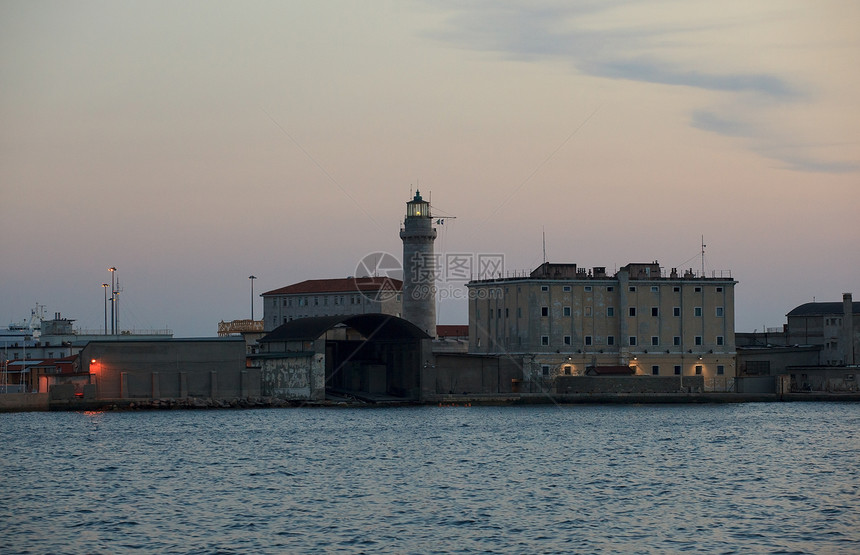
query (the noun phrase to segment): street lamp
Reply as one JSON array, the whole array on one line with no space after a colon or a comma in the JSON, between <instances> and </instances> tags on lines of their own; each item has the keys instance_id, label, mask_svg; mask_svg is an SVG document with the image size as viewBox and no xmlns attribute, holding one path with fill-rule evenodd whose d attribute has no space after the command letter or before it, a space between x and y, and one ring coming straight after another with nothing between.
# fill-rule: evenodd
<instances>
[{"instance_id":1,"label":"street lamp","mask_svg":"<svg viewBox=\"0 0 860 555\"><path fill-rule=\"evenodd\" d=\"M254 281L258 278L252 274L249 278L251 286L250 290L251 292L250 300L251 306L251 321L254 322Z\"/></svg>"},{"instance_id":2,"label":"street lamp","mask_svg":"<svg viewBox=\"0 0 860 555\"><path fill-rule=\"evenodd\" d=\"M115 285L115 276L117 269L116 267L110 267L109 270L111 273L111 334L113 335L115 332L115 296L116 292Z\"/></svg>"},{"instance_id":3,"label":"street lamp","mask_svg":"<svg viewBox=\"0 0 860 555\"><path fill-rule=\"evenodd\" d=\"M102 286L104 290L104 334L107 335L108 323L108 312L107 305L108 301L107 296L107 289L110 285L106 283L103 283Z\"/></svg>"}]
</instances>

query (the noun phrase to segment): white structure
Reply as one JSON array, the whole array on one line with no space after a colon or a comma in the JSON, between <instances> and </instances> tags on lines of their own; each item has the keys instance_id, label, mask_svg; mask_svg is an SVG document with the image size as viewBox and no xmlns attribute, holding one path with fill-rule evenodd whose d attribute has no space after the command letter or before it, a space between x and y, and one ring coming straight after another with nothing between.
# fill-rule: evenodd
<instances>
[{"instance_id":1,"label":"white structure","mask_svg":"<svg viewBox=\"0 0 860 555\"><path fill-rule=\"evenodd\" d=\"M434 254L434 243L437 233L432 221L429 202L422 199L420 193L417 189L413 200L407 202L407 213L400 234L403 244L403 263L404 271L403 288L402 317L432 337L436 337L436 314L435 297L436 293L435 278L438 270Z\"/></svg>"},{"instance_id":2,"label":"white structure","mask_svg":"<svg viewBox=\"0 0 860 555\"><path fill-rule=\"evenodd\" d=\"M350 277L343 278L308 280L263 293L264 318L263 323L264 330L268 332L292 320L308 317L378 313L400 316L401 310L401 293L402 283L398 280L386 277Z\"/></svg>"}]
</instances>

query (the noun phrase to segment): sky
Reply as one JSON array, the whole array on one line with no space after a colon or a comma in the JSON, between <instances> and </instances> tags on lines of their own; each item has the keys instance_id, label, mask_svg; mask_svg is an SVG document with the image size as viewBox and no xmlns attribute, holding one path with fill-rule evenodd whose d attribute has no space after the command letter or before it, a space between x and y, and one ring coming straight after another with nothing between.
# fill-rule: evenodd
<instances>
[{"instance_id":1,"label":"sky","mask_svg":"<svg viewBox=\"0 0 860 555\"><path fill-rule=\"evenodd\" d=\"M258 1L84 1L1 0L0 13L0 326L28 317L36 302L88 329L104 328L104 284L115 266L121 287L120 324L123 329L171 329L176 337L214 336L219 321L237 319L262 316L260 293L308 279L351 276L364 256L374 252L403 253L398 233L407 202L417 186L445 222L438 226L437 254L503 254L505 272L529 271L546 260L617 269L630 262L652 262L735 278L735 323L737 332L781 326L789 310L807 301L841 301L844 291L860 298L860 3L853 0L668 1ZM438 305L439 323L466 323L466 302L449 298ZM462 283L445 282L441 289L460 290Z\"/></svg>"}]
</instances>

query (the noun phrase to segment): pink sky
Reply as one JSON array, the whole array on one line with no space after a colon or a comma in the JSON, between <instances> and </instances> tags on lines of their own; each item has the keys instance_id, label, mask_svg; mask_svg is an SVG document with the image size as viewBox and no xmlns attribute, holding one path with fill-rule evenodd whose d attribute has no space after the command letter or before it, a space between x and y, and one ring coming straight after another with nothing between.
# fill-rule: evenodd
<instances>
[{"instance_id":1,"label":"pink sky","mask_svg":"<svg viewBox=\"0 0 860 555\"><path fill-rule=\"evenodd\" d=\"M699 243L706 238L706 271L730 270L737 283L736 326L740 332L783 324L786 312L807 300L839 301L844 291L860 297L860 69L860 4L849 1L609 2L449 2L52 2L7 0L0 5L0 223L2 235L0 325L26 317L36 301L90 329L103 327L103 289L110 265L119 268L124 328L172 328L178 336L214 336L218 321L249 317L249 274L257 275L257 293L306 279L352 275L361 256L373 251L401 252L398 230L411 187L418 185L440 212L457 216L440 229L436 252L503 253L507 270L529 270L541 262L544 229L549 260L615 269L627 263L658 260L664 267L700 267ZM439 323L466 322L465 302L442 304Z\"/></svg>"}]
</instances>

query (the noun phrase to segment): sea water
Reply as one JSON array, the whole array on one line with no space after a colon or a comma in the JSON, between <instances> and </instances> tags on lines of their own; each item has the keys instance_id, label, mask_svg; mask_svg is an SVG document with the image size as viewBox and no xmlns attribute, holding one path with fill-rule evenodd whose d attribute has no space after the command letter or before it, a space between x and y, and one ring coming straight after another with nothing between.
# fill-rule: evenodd
<instances>
[{"instance_id":1,"label":"sea water","mask_svg":"<svg viewBox=\"0 0 860 555\"><path fill-rule=\"evenodd\" d=\"M860 405L835 403L752 403L748 404L485 407L323 408L75 413L71 412L0 414L0 496L0 553L293 553L316 552L393 553L667 553L860 553Z\"/></svg>"}]
</instances>

